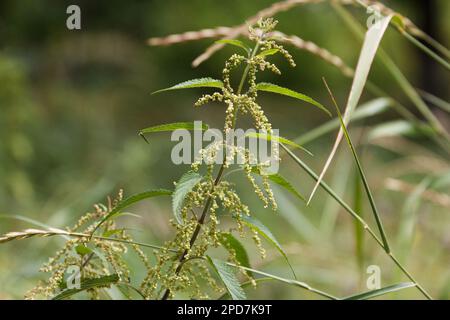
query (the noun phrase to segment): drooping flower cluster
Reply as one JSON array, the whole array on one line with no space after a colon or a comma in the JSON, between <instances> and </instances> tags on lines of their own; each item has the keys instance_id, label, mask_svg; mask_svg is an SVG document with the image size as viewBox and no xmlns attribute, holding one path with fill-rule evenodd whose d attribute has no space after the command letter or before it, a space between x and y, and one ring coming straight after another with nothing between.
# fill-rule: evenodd
<instances>
[{"instance_id":1,"label":"drooping flower cluster","mask_svg":"<svg viewBox=\"0 0 450 320\"><path fill-rule=\"evenodd\" d=\"M117 275L117 281L127 284L130 280L130 271L124 259L124 255L130 246L140 258L147 268L151 267L146 255L138 245L133 243L132 238L122 229L117 228L116 223L112 219L105 222L101 228L102 236L96 237L90 237L97 225L99 220L103 219L123 198L123 193L121 190L116 199L112 201L106 206L102 204L93 205L95 210L82 216L73 227L65 229L69 233L77 233L85 236L68 239L63 248L52 257L41 267L40 272L50 273L49 279L41 283L26 294L26 299L34 299L42 297L53 297L67 289L67 282L73 283L77 277L81 283L87 279L91 280L110 275ZM99 299L99 291L103 288L100 286L86 290L92 299ZM73 270L69 275L67 270ZM107 240L112 237L113 241Z\"/></svg>"}]
</instances>

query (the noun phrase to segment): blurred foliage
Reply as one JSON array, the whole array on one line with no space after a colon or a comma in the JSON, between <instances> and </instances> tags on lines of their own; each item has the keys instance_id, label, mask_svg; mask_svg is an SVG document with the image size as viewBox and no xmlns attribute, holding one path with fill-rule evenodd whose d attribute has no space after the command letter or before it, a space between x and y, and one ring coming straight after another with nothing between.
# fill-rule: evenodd
<instances>
[{"instance_id":1,"label":"blurred foliage","mask_svg":"<svg viewBox=\"0 0 450 320\"><path fill-rule=\"evenodd\" d=\"M182 92L168 97L164 95L150 96L150 92L189 79L204 76L216 77L231 49L227 47L195 70L189 64L212 40L207 40L160 48L147 47L146 38L208 27L237 25L273 1L199 1L107 1L5 0L0 2L0 215L20 214L56 227L72 223L93 204L122 188L129 194L156 187L170 188L186 168L169 165L171 145L168 135L158 133L147 146L137 134L139 129L160 123L203 119L212 126L220 126L223 109L211 104L200 111L191 107L199 92ZM364 145L362 158L393 241L398 230L404 238L398 241L404 261L412 272L434 296L448 299L450 290L450 209L426 200L415 203L416 198L385 188L385 180L392 177L404 179L413 186L418 186L426 176L435 180L449 170L449 163L436 155L426 141L419 138L387 138L378 143ZM280 211L276 216L263 210L250 192L247 201L263 221L268 221L290 255L299 278L340 296L364 290L366 273L359 268L354 248L353 224L325 193L320 192L309 208L288 195L278 192ZM299 6L278 16L280 30L312 41L338 55L351 66L355 65L361 47L327 4ZM11 243L0 246L0 298L19 298L42 277L37 271L40 265L61 242L55 239L39 239ZM279 61L285 73L280 85L300 90L328 104L321 77L326 76L339 101L345 101L351 82L336 70L310 54L292 49L298 67L292 72L284 61ZM264 95L262 103L276 128L281 128L283 136L293 138L324 122L327 118L310 108L292 107L290 100ZM142 222L132 218L121 218L124 225L132 227L137 238L160 243L172 235L167 222L170 217L170 202L152 201L133 210L143 215ZM383 41L384 48L415 85L420 83L420 65L424 56L391 29ZM351 173L354 169L347 149L343 147L326 180L346 198L352 199L354 180ZM383 284L399 281L401 276L370 240L365 244L365 266L376 263L383 269ZM268 282L248 295L252 298L312 298L309 293ZM308 146L315 154L314 159L307 159L316 170L320 170L335 136L334 132ZM380 64L376 64L370 78L404 103L404 98ZM450 2L439 0L437 16L441 41L450 39ZM420 25L424 18L412 0L385 2ZM283 171L304 194L309 194L313 184L306 176L294 173L294 164L285 159ZM66 30L66 6L78 3L82 11L82 31ZM289 270L274 250L266 262L255 260L254 267L263 264L267 270L289 277ZM390 112L375 120L371 119L353 133L364 143L369 125L398 117ZM29 227L31 223L1 218L0 233ZM448 73L435 75L446 90L437 89L435 93L448 102ZM427 188L448 196L450 188L446 182L437 187L430 183ZM418 298L416 290L408 290L394 297ZM364 11L354 8L354 12L364 21ZM137 265L138 258L130 256L130 265ZM442 114L442 123L449 124L448 115ZM241 180L242 192L246 185Z\"/></svg>"}]
</instances>

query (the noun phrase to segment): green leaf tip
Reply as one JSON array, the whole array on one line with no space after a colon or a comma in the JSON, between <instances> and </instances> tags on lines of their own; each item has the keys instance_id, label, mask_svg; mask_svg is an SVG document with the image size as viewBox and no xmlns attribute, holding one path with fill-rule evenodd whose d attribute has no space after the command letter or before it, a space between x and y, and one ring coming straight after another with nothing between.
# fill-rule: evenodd
<instances>
[{"instance_id":1,"label":"green leaf tip","mask_svg":"<svg viewBox=\"0 0 450 320\"><path fill-rule=\"evenodd\" d=\"M234 39L223 39L215 41L215 43L223 44L227 44L244 49L248 55L250 53L251 49L245 45L242 41Z\"/></svg>"},{"instance_id":2,"label":"green leaf tip","mask_svg":"<svg viewBox=\"0 0 450 320\"><path fill-rule=\"evenodd\" d=\"M161 92L175 90L184 89L195 88L204 87L223 88L223 82L219 80L208 77L204 77L206 78L201 78L189 80L175 85L171 87L158 90L152 93L153 94L159 93Z\"/></svg>"},{"instance_id":3,"label":"green leaf tip","mask_svg":"<svg viewBox=\"0 0 450 320\"><path fill-rule=\"evenodd\" d=\"M260 91L263 91L275 93L291 97L311 104L321 109L321 110L325 112L331 117L331 112L320 103L308 96L290 89L279 86L271 83L261 82L256 85L256 89Z\"/></svg>"},{"instance_id":4,"label":"green leaf tip","mask_svg":"<svg viewBox=\"0 0 450 320\"><path fill-rule=\"evenodd\" d=\"M217 259L212 258L207 256L208 261L219 276L233 300L245 300L246 296L244 291L241 286L235 274L234 269L225 262Z\"/></svg>"}]
</instances>

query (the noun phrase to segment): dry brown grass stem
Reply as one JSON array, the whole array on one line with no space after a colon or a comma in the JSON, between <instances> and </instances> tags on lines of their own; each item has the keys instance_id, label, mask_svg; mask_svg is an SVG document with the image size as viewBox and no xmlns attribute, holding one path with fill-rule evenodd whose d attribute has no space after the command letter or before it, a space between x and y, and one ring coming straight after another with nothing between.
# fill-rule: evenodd
<instances>
[{"instance_id":1,"label":"dry brown grass stem","mask_svg":"<svg viewBox=\"0 0 450 320\"><path fill-rule=\"evenodd\" d=\"M254 25L259 19L273 16L280 12L286 11L297 5L322 2L325 0L285 0L287 1L277 2L266 8L261 10L255 15L247 19L245 23L230 28L224 27L220 27L213 29L206 29L195 32L189 32L181 34L170 35L162 38L152 38L147 41L151 45L169 45L182 42L198 40L208 38L213 38L222 37L228 39L234 39L246 33L249 25ZM209 58L213 54L222 48L225 44L215 43L210 46L199 56L192 62L192 66L196 67Z\"/></svg>"},{"instance_id":2,"label":"dry brown grass stem","mask_svg":"<svg viewBox=\"0 0 450 320\"><path fill-rule=\"evenodd\" d=\"M273 16L280 12L286 11L295 6L299 5L324 2L326 0L288 0L277 2L266 8L261 10L255 15L247 19L245 23L232 27L224 27L224 26L196 31L191 31L180 34L175 34L164 37L156 37L148 39L147 44L154 46L166 46L189 41L195 41L210 38L215 38L234 39L242 35L246 35L248 31L248 26L256 23L259 19ZM353 76L353 70L344 64L342 60L328 51L309 41L305 41L296 36L285 36L285 40L289 42L299 49L306 50L316 55L326 61L337 67L347 76ZM401 16L406 30L413 35L425 39L429 37L415 25L412 21L377 1L369 0L359 0L365 6L371 6L376 5L383 15L388 15L392 14ZM193 67L196 67L211 57L214 53L223 48L224 44L220 43L214 43L208 47L205 51L192 62ZM352 4L357 4L356 0L329 0L338 2L345 5Z\"/></svg>"},{"instance_id":3,"label":"dry brown grass stem","mask_svg":"<svg viewBox=\"0 0 450 320\"><path fill-rule=\"evenodd\" d=\"M0 243L9 242L9 241L26 239L33 237L46 237L58 235L72 236L83 237L88 237L90 236L78 233L74 233L68 232L60 229L52 228L47 229L49 230L33 229L27 229L23 231L15 232L10 232L0 237Z\"/></svg>"}]
</instances>

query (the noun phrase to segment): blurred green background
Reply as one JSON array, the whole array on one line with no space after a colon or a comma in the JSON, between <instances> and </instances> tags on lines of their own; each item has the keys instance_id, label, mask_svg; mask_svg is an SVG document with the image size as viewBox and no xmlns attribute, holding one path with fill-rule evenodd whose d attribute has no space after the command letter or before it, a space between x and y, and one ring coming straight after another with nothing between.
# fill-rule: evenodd
<instances>
[{"instance_id":1,"label":"blurred green background","mask_svg":"<svg viewBox=\"0 0 450 320\"><path fill-rule=\"evenodd\" d=\"M156 187L169 188L188 167L171 165L170 152L173 145L168 134L156 134L147 145L137 134L140 128L167 122L202 120L219 129L225 116L223 106L212 104L196 110L191 106L202 90L192 90L152 96L150 92L185 80L207 76L219 78L225 58L234 52L231 47L225 48L194 70L190 62L214 40L205 40L166 47L148 47L146 38L211 27L238 25L261 9L270 5L273 1L199 1L61 1L3 0L0 4L0 212L0 233L28 228L33 224L4 217L20 215L57 227L72 224L96 202L104 202L107 195L113 195L122 187L127 195ZM394 249L419 282L436 297L450 299L450 207L429 195L440 196L448 201L449 193L449 161L429 141L420 137L390 137L368 142L367 133L377 124L399 118L395 112L389 112L353 127L354 140L361 143L360 153ZM277 214L263 209L246 182L242 180L239 188L257 216L272 228L291 258L299 279L338 296L343 296L365 290L366 267L373 264L381 267L383 285L406 280L369 237L364 245L364 260L358 262L355 252L355 234L353 221L321 190L308 208L288 194L277 192L280 208ZM356 64L362 42L355 39L330 6L326 4L299 6L276 16L279 30L312 41L338 55L353 68ZM39 268L64 240L54 238L17 241L0 245L0 299L19 299L45 275L37 273ZM328 105L329 101L321 81L322 76L326 77L343 107L352 81L313 55L290 48L297 63L297 69L291 69L282 58L274 58L284 75L280 77L264 73L260 79L280 84L307 94ZM416 87L420 86L448 101L448 73L429 60L391 28L383 41L383 47ZM261 94L261 103L275 128L280 128L281 135L293 139L326 121L326 116L307 105L286 98ZM144 216L141 220L121 218L120 223L131 228L136 239L157 244L171 238L174 230L167 224L171 214L170 200L150 200L134 207L133 211ZM384 2L428 29L449 48L450 35L450 2L446 0L428 1L399 1ZM348 149L343 143L326 179L350 204L354 202L355 169ZM302 290L275 283L268 283L248 292L250 298L308 299L316 297ZM334 132L306 146L316 155L312 158L301 155L317 172L321 169L335 139ZM369 78L410 108L409 102L380 63L376 62ZM281 171L306 196L314 184L286 157ZM267 262L253 256L253 266L290 278L289 270L275 250L269 250ZM66 9L69 4L80 4L83 29L71 31L66 28ZM398 192L385 187L388 178L401 180L410 187ZM389 298L421 298L417 290L409 289ZM438 117L447 128L450 122L448 114L436 110ZM352 11L362 22L367 18L363 9L352 7ZM415 187L428 176L432 180L423 191ZM423 7L424 2L433 2L436 8L427 14ZM362 211L373 224L365 199ZM130 261L139 275L140 264L130 256ZM363 102L375 98L365 92Z\"/></svg>"}]
</instances>

